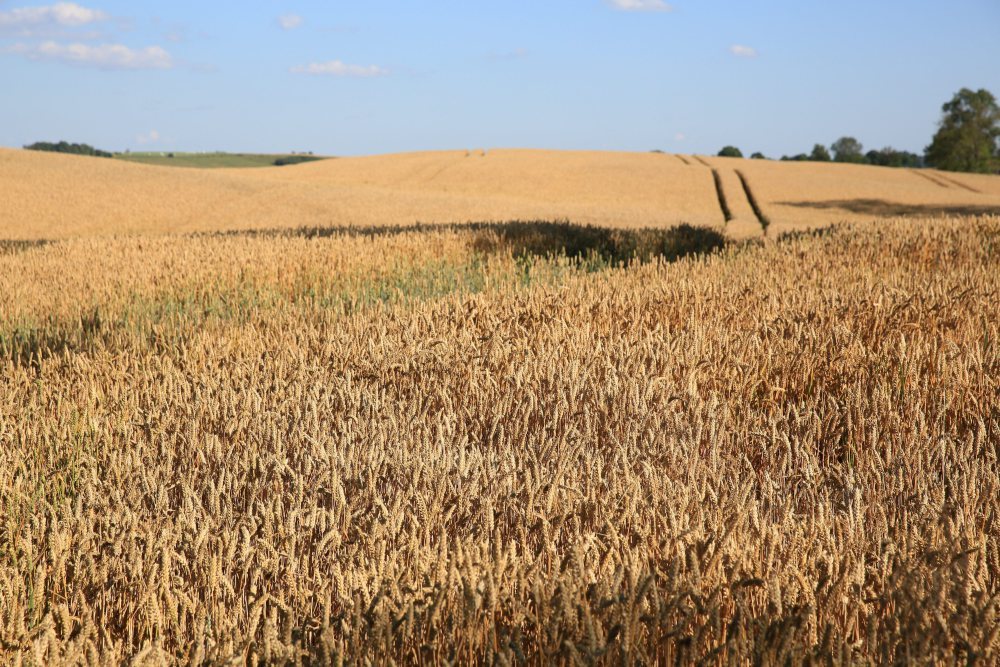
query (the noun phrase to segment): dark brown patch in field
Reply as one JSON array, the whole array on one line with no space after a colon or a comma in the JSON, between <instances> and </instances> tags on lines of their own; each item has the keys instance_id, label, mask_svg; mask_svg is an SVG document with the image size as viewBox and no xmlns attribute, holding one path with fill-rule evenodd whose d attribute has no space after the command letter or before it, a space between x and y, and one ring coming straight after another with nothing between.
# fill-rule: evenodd
<instances>
[{"instance_id":1,"label":"dark brown patch in field","mask_svg":"<svg viewBox=\"0 0 1000 667\"><path fill-rule=\"evenodd\" d=\"M908 204L876 199L844 199L842 200L808 201L790 201L776 202L780 205L821 210L838 209L861 214L867 214L877 217L917 217L1000 215L1000 206L993 205Z\"/></svg>"}]
</instances>

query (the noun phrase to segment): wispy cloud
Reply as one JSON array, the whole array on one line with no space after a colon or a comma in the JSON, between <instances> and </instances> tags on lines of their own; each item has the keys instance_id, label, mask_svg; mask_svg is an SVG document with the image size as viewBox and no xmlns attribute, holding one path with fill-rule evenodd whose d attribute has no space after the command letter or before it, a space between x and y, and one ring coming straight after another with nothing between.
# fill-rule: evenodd
<instances>
[{"instance_id":1,"label":"wispy cloud","mask_svg":"<svg viewBox=\"0 0 1000 667\"><path fill-rule=\"evenodd\" d=\"M362 77L360 78L383 76L388 74L388 70L375 65L365 65L348 64L338 60L333 61L312 63L305 65L293 67L289 70L293 73L316 75L323 75L339 77Z\"/></svg>"},{"instance_id":2,"label":"wispy cloud","mask_svg":"<svg viewBox=\"0 0 1000 667\"><path fill-rule=\"evenodd\" d=\"M136 140L138 144L143 145L151 144L159 142L161 138L160 133L154 129L147 132L149 133L137 135Z\"/></svg>"},{"instance_id":3,"label":"wispy cloud","mask_svg":"<svg viewBox=\"0 0 1000 667\"><path fill-rule=\"evenodd\" d=\"M620 11L643 12L668 12L673 10L673 6L662 0L605 0L606 4Z\"/></svg>"},{"instance_id":4,"label":"wispy cloud","mask_svg":"<svg viewBox=\"0 0 1000 667\"><path fill-rule=\"evenodd\" d=\"M138 48L119 43L117 39L103 29L91 28L96 24L104 23L109 25L112 31L128 29L129 21L113 17L104 11L83 6L73 2L57 2L49 5L15 8L0 12L0 37L21 38L15 43L0 47L0 54L16 54L33 61L52 62L110 70L169 69L175 66L172 55L160 46Z\"/></svg>"},{"instance_id":5,"label":"wispy cloud","mask_svg":"<svg viewBox=\"0 0 1000 667\"><path fill-rule=\"evenodd\" d=\"M299 27L303 24L303 19L300 15L294 14L287 14L278 17L277 21L281 28L285 30L292 30Z\"/></svg>"},{"instance_id":6,"label":"wispy cloud","mask_svg":"<svg viewBox=\"0 0 1000 667\"><path fill-rule=\"evenodd\" d=\"M58 28L73 28L108 20L110 16L103 11L87 8L71 2L61 2L52 5L18 8L0 12L0 34L28 36Z\"/></svg>"},{"instance_id":7,"label":"wispy cloud","mask_svg":"<svg viewBox=\"0 0 1000 667\"><path fill-rule=\"evenodd\" d=\"M758 53L756 49L752 47L744 45L735 44L729 47L729 50L732 55L742 58L754 58L758 56Z\"/></svg>"},{"instance_id":8,"label":"wispy cloud","mask_svg":"<svg viewBox=\"0 0 1000 667\"><path fill-rule=\"evenodd\" d=\"M15 44L3 50L7 52L18 54L35 61L50 61L103 69L137 70L142 69L171 69L174 65L173 59L167 51L158 46L136 49L120 44L109 44L91 45L79 43L63 44L52 41L47 41L37 44Z\"/></svg>"}]
</instances>

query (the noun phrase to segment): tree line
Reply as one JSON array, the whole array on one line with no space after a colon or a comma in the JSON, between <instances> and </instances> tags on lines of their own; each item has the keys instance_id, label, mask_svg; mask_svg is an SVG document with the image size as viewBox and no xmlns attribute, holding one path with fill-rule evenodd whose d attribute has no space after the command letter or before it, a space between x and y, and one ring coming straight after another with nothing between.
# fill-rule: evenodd
<instances>
[{"instance_id":1,"label":"tree line","mask_svg":"<svg viewBox=\"0 0 1000 667\"><path fill-rule=\"evenodd\" d=\"M1000 106L994 96L985 89L974 91L964 87L942 106L942 117L937 131L922 155L889 147L865 152L861 142L850 136L842 137L828 147L817 143L809 154L803 153L792 156L782 156L780 160L793 161L835 162L911 168L932 167L949 171L985 173L1000 173ZM729 145L718 152L720 157L744 157L737 147ZM766 159L762 153L754 152L750 158Z\"/></svg>"}]
</instances>

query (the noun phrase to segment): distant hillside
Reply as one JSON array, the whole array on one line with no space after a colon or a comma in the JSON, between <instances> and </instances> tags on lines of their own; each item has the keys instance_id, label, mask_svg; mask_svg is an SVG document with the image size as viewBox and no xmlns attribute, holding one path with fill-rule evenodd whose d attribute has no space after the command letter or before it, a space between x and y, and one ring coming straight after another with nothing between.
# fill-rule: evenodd
<instances>
[{"instance_id":1,"label":"distant hillside","mask_svg":"<svg viewBox=\"0 0 1000 667\"><path fill-rule=\"evenodd\" d=\"M208 153L176 152L130 152L114 154L115 158L131 162L164 166L199 168L242 168L280 166L321 160L327 158L302 154L263 154L212 152Z\"/></svg>"},{"instance_id":2,"label":"distant hillside","mask_svg":"<svg viewBox=\"0 0 1000 667\"><path fill-rule=\"evenodd\" d=\"M536 150L444 151L329 159L291 167L193 170L134 165L123 160L95 160L69 155L0 149L0 176L6 201L0 209L0 239L26 240L141 233L175 233L333 226L373 227L482 221L557 220L619 228L668 227L681 223L716 228L732 238L750 238L768 235L815 228L842 221L867 221L885 217L1000 214L1000 177L830 163L781 162L669 154Z\"/></svg>"}]
</instances>

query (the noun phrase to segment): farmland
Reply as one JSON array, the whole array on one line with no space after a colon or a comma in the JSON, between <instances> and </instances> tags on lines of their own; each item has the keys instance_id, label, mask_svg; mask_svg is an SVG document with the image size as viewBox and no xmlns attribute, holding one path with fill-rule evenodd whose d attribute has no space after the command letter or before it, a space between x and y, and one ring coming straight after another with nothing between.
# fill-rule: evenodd
<instances>
[{"instance_id":1,"label":"farmland","mask_svg":"<svg viewBox=\"0 0 1000 667\"><path fill-rule=\"evenodd\" d=\"M651 154L518 150L448 151L336 159L283 167L205 170L134 165L118 161L0 149L0 174L8 204L0 209L0 238L27 240L134 234L156 234L320 227L383 227L464 223L469 221L558 220L616 228L667 227L683 223L720 229L732 238L760 238L763 230L745 195L737 170L742 173L766 218L773 224L771 235L814 228L840 221L869 221L880 217L996 214L1000 209L1000 186L997 177L838 164L782 163ZM725 224L711 170L717 170L734 219Z\"/></svg>"},{"instance_id":2,"label":"farmland","mask_svg":"<svg viewBox=\"0 0 1000 667\"><path fill-rule=\"evenodd\" d=\"M236 168L267 167L274 166L276 160L286 159L308 161L323 159L306 155L286 154L264 154L242 153L210 152L195 153L189 152L136 152L114 154L116 159L137 163L174 167L205 168Z\"/></svg>"},{"instance_id":3,"label":"farmland","mask_svg":"<svg viewBox=\"0 0 1000 667\"><path fill-rule=\"evenodd\" d=\"M278 168L198 170L2 150L0 162L0 416L0 661L25 664L364 662L594 662L819 663L996 662L1000 651L1000 178L850 165L791 164L678 155L511 150L443 152L348 158Z\"/></svg>"}]
</instances>

